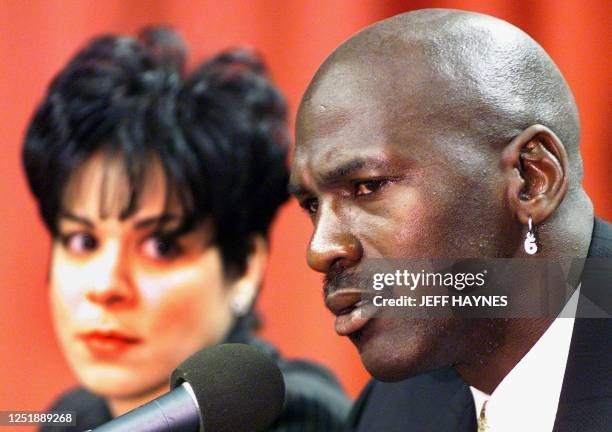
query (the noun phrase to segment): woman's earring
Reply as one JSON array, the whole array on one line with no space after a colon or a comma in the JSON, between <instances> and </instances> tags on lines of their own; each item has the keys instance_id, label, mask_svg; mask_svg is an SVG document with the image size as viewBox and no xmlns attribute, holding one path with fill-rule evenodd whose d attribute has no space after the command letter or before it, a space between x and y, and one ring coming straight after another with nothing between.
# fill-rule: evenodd
<instances>
[{"instance_id":1,"label":"woman's earring","mask_svg":"<svg viewBox=\"0 0 612 432\"><path fill-rule=\"evenodd\" d=\"M235 317L240 317L245 316L248 311L249 304L245 299L240 296L236 296L230 300L230 308L232 312Z\"/></svg>"},{"instance_id":2,"label":"woman's earring","mask_svg":"<svg viewBox=\"0 0 612 432\"><path fill-rule=\"evenodd\" d=\"M536 232L533 226L533 221L531 215L528 218L528 231L525 238L524 243L524 248L526 253L532 255L536 254L539 250L536 237Z\"/></svg>"}]
</instances>

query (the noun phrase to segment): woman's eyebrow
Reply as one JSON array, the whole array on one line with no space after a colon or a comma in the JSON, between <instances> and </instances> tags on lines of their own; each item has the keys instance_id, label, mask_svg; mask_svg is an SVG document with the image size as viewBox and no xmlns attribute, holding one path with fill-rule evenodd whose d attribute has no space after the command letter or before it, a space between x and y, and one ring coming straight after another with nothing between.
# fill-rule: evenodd
<instances>
[{"instance_id":1,"label":"woman's eyebrow","mask_svg":"<svg viewBox=\"0 0 612 432\"><path fill-rule=\"evenodd\" d=\"M179 216L174 214L168 213L158 215L144 218L138 220L134 222L134 229L143 229L153 225L162 225L178 220Z\"/></svg>"},{"instance_id":2,"label":"woman's eyebrow","mask_svg":"<svg viewBox=\"0 0 612 432\"><path fill-rule=\"evenodd\" d=\"M60 219L67 219L71 221L79 223L88 227L89 228L93 229L94 227L94 223L86 217L77 215L73 213L69 212L63 212L59 215Z\"/></svg>"}]
</instances>

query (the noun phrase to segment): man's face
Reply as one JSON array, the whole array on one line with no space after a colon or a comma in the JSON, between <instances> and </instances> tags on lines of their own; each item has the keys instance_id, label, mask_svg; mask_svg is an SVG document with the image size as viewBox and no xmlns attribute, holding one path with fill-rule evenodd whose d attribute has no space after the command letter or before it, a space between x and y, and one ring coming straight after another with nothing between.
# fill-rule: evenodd
<instances>
[{"instance_id":1,"label":"man's face","mask_svg":"<svg viewBox=\"0 0 612 432\"><path fill-rule=\"evenodd\" d=\"M366 368L378 379L394 380L463 361L464 355L474 349L476 323L454 319L416 319L409 317L385 316L384 311L370 319L361 318L354 308L367 283L362 275L366 260L381 258L441 258L507 256L511 248L504 226L509 226L503 207L503 186L501 176L494 176L498 161L485 143L479 142L477 131L457 130L443 116L453 117L453 112L440 113L439 104L427 100L437 93L427 86L427 76L415 70L413 78L401 79L411 85L398 88L395 84L393 68L379 68L366 61L360 63L340 62L327 69L311 87L298 112L296 144L291 183L292 191L313 220L314 229L307 253L308 264L315 270L326 274L325 303L337 316L336 331L351 338L357 347Z\"/></svg>"}]
</instances>

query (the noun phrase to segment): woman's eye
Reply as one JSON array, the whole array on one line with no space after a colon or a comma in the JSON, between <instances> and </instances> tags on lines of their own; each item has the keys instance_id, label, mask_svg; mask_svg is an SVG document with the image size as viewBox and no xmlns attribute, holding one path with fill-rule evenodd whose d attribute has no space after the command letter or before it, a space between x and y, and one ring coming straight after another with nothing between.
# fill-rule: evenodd
<instances>
[{"instance_id":1,"label":"woman's eye","mask_svg":"<svg viewBox=\"0 0 612 432\"><path fill-rule=\"evenodd\" d=\"M142 244L142 251L147 256L154 259L170 259L175 257L181 253L181 250L178 244L175 240L158 236L153 236L146 239Z\"/></svg>"},{"instance_id":2,"label":"woman's eye","mask_svg":"<svg viewBox=\"0 0 612 432\"><path fill-rule=\"evenodd\" d=\"M378 191L383 187L389 183L389 181L385 179L381 179L379 180L371 180L356 182L354 185L354 192L355 196L366 196L374 193Z\"/></svg>"},{"instance_id":3,"label":"woman's eye","mask_svg":"<svg viewBox=\"0 0 612 432\"><path fill-rule=\"evenodd\" d=\"M92 234L84 232L80 232L62 236L61 240L65 248L72 253L77 254L84 254L91 251L95 250L98 246L98 241Z\"/></svg>"}]
</instances>

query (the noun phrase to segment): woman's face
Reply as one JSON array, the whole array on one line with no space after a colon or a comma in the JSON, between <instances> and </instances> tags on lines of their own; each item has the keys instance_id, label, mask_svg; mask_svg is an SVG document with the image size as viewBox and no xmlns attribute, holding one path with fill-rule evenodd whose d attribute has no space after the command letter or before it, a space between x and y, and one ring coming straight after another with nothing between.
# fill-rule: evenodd
<instances>
[{"instance_id":1,"label":"woman's face","mask_svg":"<svg viewBox=\"0 0 612 432\"><path fill-rule=\"evenodd\" d=\"M211 231L205 224L175 239L163 237L180 224L180 205L165 205L166 186L163 172L158 161L150 164L137 210L127 217L119 217L128 192L121 162L107 160L101 153L89 159L70 179L58 223L59 237L53 242L50 281L50 297L55 327L67 358L83 384L96 393L110 397L128 397L156 389L168 382L170 373L180 362L199 349L221 342L233 322L229 304L234 288L224 278L220 253L217 247L206 245Z\"/></svg>"}]
</instances>

